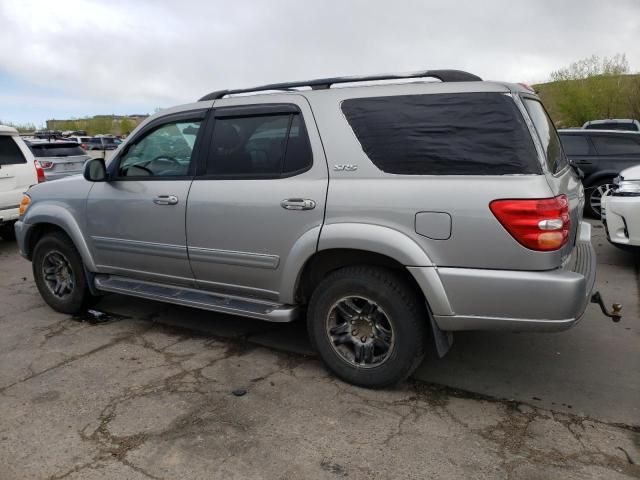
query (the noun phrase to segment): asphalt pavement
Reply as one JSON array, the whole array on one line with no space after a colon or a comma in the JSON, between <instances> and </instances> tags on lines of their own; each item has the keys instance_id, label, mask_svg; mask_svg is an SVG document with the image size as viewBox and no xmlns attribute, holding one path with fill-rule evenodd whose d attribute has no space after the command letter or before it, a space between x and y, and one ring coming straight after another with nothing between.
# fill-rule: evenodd
<instances>
[{"instance_id":1,"label":"asphalt pavement","mask_svg":"<svg viewBox=\"0 0 640 480\"><path fill-rule=\"evenodd\" d=\"M601 229L595 228L594 242L598 252L598 287L608 302L623 302L625 316L620 324L612 324L591 305L581 323L567 332L548 334L457 333L454 346L443 360L428 359L410 381L389 390L370 391L347 385L328 375L309 347L303 322L274 324L110 294L98 306L104 317L89 315L74 318L53 312L39 297L31 276L31 264L18 256L15 244L0 241L0 479L234 479L438 478L443 479L640 479L640 332L638 318L638 259L607 244Z\"/></svg>"},{"instance_id":2,"label":"asphalt pavement","mask_svg":"<svg viewBox=\"0 0 640 480\"><path fill-rule=\"evenodd\" d=\"M596 286L608 303L623 303L623 321L616 324L602 314L597 304L590 304L582 320L573 328L563 332L543 333L456 332L452 350L442 359L429 358L415 373L415 379L495 398L525 402L547 409L581 415L607 422L640 426L640 306L639 283L640 257L613 247L606 241L604 230L598 222L592 221L593 242L598 258ZM225 337L243 337L254 343L285 351L314 355L307 338L303 321L292 324L275 324L116 296L109 296L99 307L127 315L132 308L139 314L152 316L156 321Z\"/></svg>"}]
</instances>

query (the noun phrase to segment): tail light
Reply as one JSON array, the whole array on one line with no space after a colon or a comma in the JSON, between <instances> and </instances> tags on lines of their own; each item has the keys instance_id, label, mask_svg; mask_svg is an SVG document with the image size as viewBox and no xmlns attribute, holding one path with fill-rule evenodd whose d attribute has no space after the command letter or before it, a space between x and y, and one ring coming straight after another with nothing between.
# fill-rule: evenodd
<instances>
[{"instance_id":1,"label":"tail light","mask_svg":"<svg viewBox=\"0 0 640 480\"><path fill-rule=\"evenodd\" d=\"M36 160L37 164L43 169L47 170L52 168L54 164L52 161L50 161Z\"/></svg>"},{"instance_id":2,"label":"tail light","mask_svg":"<svg viewBox=\"0 0 640 480\"><path fill-rule=\"evenodd\" d=\"M85 143L81 143L80 146L82 149L86 150L88 149L88 145Z\"/></svg>"},{"instance_id":3,"label":"tail light","mask_svg":"<svg viewBox=\"0 0 640 480\"><path fill-rule=\"evenodd\" d=\"M491 202L490 207L492 212L507 231L522 245L530 249L538 251L549 251L558 250L567 243L570 229L569 205L566 195L560 195L552 198L540 199L513 199L495 200Z\"/></svg>"},{"instance_id":4,"label":"tail light","mask_svg":"<svg viewBox=\"0 0 640 480\"><path fill-rule=\"evenodd\" d=\"M44 171L39 161L36 160L34 163L37 175L37 177L38 183L42 183L46 180Z\"/></svg>"}]
</instances>

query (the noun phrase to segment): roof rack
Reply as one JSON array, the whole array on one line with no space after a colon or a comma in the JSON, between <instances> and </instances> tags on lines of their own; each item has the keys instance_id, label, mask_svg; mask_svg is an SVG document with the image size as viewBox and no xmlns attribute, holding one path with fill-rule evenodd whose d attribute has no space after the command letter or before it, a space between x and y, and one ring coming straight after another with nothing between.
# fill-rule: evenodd
<instances>
[{"instance_id":1,"label":"roof rack","mask_svg":"<svg viewBox=\"0 0 640 480\"><path fill-rule=\"evenodd\" d=\"M352 76L318 79L306 81L277 83L244 89L222 90L211 92L198 100L203 101L219 99L228 95L275 90L289 90L300 87L309 87L314 90L328 89L335 84L360 82L390 80L397 80L429 77L438 79L443 82L483 81L480 77L464 71L456 70L428 70L401 74L383 74L367 76Z\"/></svg>"}]
</instances>

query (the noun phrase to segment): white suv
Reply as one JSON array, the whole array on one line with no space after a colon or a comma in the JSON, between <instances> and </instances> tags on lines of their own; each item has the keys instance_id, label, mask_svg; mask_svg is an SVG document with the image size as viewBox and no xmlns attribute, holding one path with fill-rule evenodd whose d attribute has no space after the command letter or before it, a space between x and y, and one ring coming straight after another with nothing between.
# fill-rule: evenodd
<instances>
[{"instance_id":1,"label":"white suv","mask_svg":"<svg viewBox=\"0 0 640 480\"><path fill-rule=\"evenodd\" d=\"M15 128L0 125L0 237L6 240L14 238L14 232L13 225L18 218L20 205L23 194L29 187L44 180L44 172L34 161L34 157Z\"/></svg>"}]
</instances>

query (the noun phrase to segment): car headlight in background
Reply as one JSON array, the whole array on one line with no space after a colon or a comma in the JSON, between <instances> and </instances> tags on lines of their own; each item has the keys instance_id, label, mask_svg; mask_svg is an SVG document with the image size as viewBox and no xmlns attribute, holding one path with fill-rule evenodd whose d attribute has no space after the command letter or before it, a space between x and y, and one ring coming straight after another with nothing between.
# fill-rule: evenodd
<instances>
[{"instance_id":1,"label":"car headlight in background","mask_svg":"<svg viewBox=\"0 0 640 480\"><path fill-rule=\"evenodd\" d=\"M619 180L617 183L617 187L614 188L613 195L624 196L640 196L640 180Z\"/></svg>"}]
</instances>

